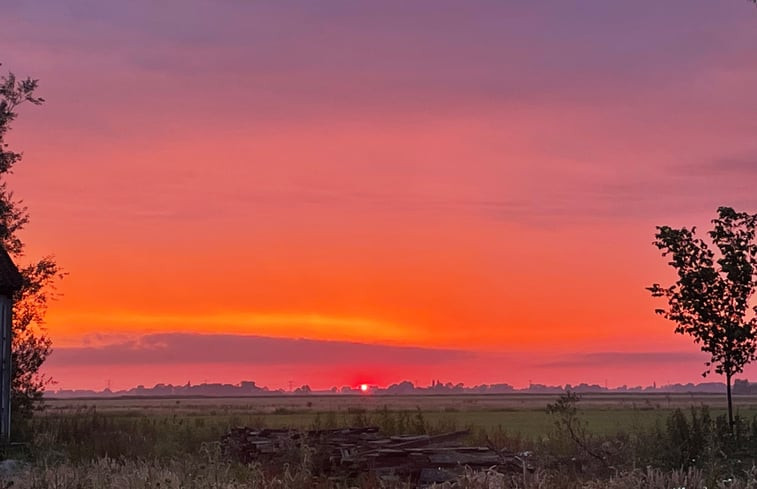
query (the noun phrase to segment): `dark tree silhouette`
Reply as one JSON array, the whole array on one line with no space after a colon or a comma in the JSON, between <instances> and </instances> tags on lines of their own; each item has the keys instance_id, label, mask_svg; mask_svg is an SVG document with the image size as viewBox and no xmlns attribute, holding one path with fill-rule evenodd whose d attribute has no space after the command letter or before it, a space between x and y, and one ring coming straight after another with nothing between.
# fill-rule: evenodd
<instances>
[{"instance_id":1,"label":"dark tree silhouette","mask_svg":"<svg viewBox=\"0 0 757 489\"><path fill-rule=\"evenodd\" d=\"M691 335L702 350L710 355L705 376L714 368L715 372L726 376L729 424L733 427L733 415L731 384L733 376L743 371L744 366L757 358L757 306L749 307L757 282L757 244L755 238L757 215L739 212L727 207L719 207L717 219L712 220L713 227L708 233L714 248L696 236L696 229L674 229L666 226L658 227L654 243L662 252L663 256L670 256L669 264L677 270L678 280L668 288L656 283L648 288L654 297L665 297L668 302L668 309L657 309L656 313L676 323L675 333Z\"/></svg>"},{"instance_id":2,"label":"dark tree silhouette","mask_svg":"<svg viewBox=\"0 0 757 489\"><path fill-rule=\"evenodd\" d=\"M24 278L23 285L14 298L13 319L11 401L14 415L29 416L42 396L45 386L51 381L39 372L40 368L51 351L51 342L44 327L44 318L48 303L54 296L54 284L64 275L52 256L19 268ZM22 154L9 149L5 139L12 123L17 117L16 107L24 103L39 105L45 100L34 95L38 85L38 80L28 79L19 80L11 73L0 78L0 242L14 259L22 258L25 245L18 233L29 223L29 213L21 201L15 199L13 194L8 188L5 178L22 158Z\"/></svg>"}]
</instances>

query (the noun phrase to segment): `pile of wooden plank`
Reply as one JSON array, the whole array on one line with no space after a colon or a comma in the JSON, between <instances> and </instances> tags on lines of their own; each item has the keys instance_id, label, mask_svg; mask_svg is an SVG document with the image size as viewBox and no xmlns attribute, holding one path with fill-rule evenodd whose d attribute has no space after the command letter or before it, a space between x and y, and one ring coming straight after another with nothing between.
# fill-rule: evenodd
<instances>
[{"instance_id":1,"label":"pile of wooden plank","mask_svg":"<svg viewBox=\"0 0 757 489\"><path fill-rule=\"evenodd\" d=\"M459 431L435 435L417 435L383 436L376 427L302 431L282 429L267 429L237 428L230 431L221 441L228 456L243 463L259 462L269 467L294 462L304 449L309 451L313 472L319 476L348 480L367 474L386 480L410 481L421 487L436 482L444 482L458 478L465 470L497 470L502 472L527 471L526 463L516 455L495 450L488 447L465 446L460 442L469 432Z\"/></svg>"}]
</instances>

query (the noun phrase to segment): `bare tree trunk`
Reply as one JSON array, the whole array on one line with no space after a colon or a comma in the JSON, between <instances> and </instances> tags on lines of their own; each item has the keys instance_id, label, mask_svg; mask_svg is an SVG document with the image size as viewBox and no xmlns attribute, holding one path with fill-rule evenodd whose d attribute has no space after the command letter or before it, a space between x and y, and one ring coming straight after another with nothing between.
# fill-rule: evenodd
<instances>
[{"instance_id":1,"label":"bare tree trunk","mask_svg":"<svg viewBox=\"0 0 757 489\"><path fill-rule=\"evenodd\" d=\"M727 386L727 396L728 412L728 416L729 426L732 434L734 430L734 423L732 403L731 382L731 372L726 373Z\"/></svg>"}]
</instances>

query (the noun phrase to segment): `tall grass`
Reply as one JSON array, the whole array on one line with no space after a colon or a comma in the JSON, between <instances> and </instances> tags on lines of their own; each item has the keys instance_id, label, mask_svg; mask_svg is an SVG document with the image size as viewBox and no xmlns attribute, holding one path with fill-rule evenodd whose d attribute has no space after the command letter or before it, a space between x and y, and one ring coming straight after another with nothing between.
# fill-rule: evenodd
<instances>
[{"instance_id":1,"label":"tall grass","mask_svg":"<svg viewBox=\"0 0 757 489\"><path fill-rule=\"evenodd\" d=\"M302 467L290 466L275 474L267 473L258 466L239 466L220 460L200 462L193 460L145 461L103 458L82 464L65 463L49 466L28 466L11 476L0 474L0 487L19 489L143 489L147 488L182 489L311 489L343 489L347 487L365 489L409 489L411 484L400 481L383 482L366 479L345 483L316 477ZM698 469L666 471L660 469L646 468L617 474L607 479L582 481L563 477L559 473L538 472L523 478L519 475L503 474L493 471L468 472L456 481L433 486L442 489L677 489L757 489L757 470L753 469L736 477L708 483L704 474Z\"/></svg>"},{"instance_id":2,"label":"tall grass","mask_svg":"<svg viewBox=\"0 0 757 489\"><path fill-rule=\"evenodd\" d=\"M173 415L145 416L102 414L93 408L84 408L72 413L39 416L18 427L16 437L30 443L32 456L50 461L57 459L73 461L88 460L103 457L135 459L156 458L161 459L194 454L202 444L217 441L233 427L248 426L259 428L269 427L266 415L238 416L191 416ZM462 429L455 420L445 419L429 422L421 410L407 411L392 411L385 407L375 411L353 408L343 412L316 413L308 425L297 424L286 427L297 429L324 429L348 426L378 426L384 434L432 434Z\"/></svg>"}]
</instances>

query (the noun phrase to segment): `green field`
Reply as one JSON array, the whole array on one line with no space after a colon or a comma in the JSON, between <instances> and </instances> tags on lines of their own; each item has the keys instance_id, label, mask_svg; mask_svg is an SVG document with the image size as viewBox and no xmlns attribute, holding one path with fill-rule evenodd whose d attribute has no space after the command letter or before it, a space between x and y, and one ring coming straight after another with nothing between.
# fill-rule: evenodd
<instances>
[{"instance_id":1,"label":"green field","mask_svg":"<svg viewBox=\"0 0 757 489\"><path fill-rule=\"evenodd\" d=\"M330 422L342 426L368 421L379 421L382 413L404 414L413 418L419 411L428 425L437 431L446 427L450 429L495 430L526 438L536 438L548 435L554 424L554 419L546 411L546 406L557 399L558 395L516 394L492 395L420 396L290 396L235 398L137 398L48 400L44 418L64 418L87 412L114 419L137 418L178 420L194 426L231 426L238 425L276 427L311 428L328 418ZM707 405L714 416L725 414L725 397L721 395L694 394L592 394L583 396L579 406L582 418L591 432L606 435L642 428L649 428L662 421L675 409ZM742 396L735 399L738 414L746 418L757 416L757 396Z\"/></svg>"}]
</instances>

